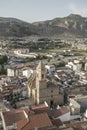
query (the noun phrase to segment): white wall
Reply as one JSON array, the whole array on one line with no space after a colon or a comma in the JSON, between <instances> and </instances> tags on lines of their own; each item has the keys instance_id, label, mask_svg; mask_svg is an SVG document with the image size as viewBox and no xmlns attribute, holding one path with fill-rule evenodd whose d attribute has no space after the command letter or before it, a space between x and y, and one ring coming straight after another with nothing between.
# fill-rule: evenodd
<instances>
[{"instance_id":1,"label":"white wall","mask_svg":"<svg viewBox=\"0 0 87 130\"><path fill-rule=\"evenodd\" d=\"M9 68L7 70L7 76L14 76L14 70Z\"/></svg>"},{"instance_id":2,"label":"white wall","mask_svg":"<svg viewBox=\"0 0 87 130\"><path fill-rule=\"evenodd\" d=\"M29 69L28 70L24 70L23 73L23 75L27 77L28 79L30 76L33 72L33 70Z\"/></svg>"},{"instance_id":3,"label":"white wall","mask_svg":"<svg viewBox=\"0 0 87 130\"><path fill-rule=\"evenodd\" d=\"M58 118L63 122L72 120L77 119L82 117L79 115L70 115L70 112L68 112L64 114L59 117Z\"/></svg>"},{"instance_id":4,"label":"white wall","mask_svg":"<svg viewBox=\"0 0 87 130\"><path fill-rule=\"evenodd\" d=\"M79 115L72 115L71 117L70 115L70 120L74 120L82 117Z\"/></svg>"},{"instance_id":5,"label":"white wall","mask_svg":"<svg viewBox=\"0 0 87 130\"><path fill-rule=\"evenodd\" d=\"M53 65L45 65L45 67L48 73L55 72L55 66Z\"/></svg>"},{"instance_id":6,"label":"white wall","mask_svg":"<svg viewBox=\"0 0 87 130\"><path fill-rule=\"evenodd\" d=\"M25 54L29 53L29 49L17 49L19 50L15 50L14 53L17 54Z\"/></svg>"},{"instance_id":7,"label":"white wall","mask_svg":"<svg viewBox=\"0 0 87 130\"><path fill-rule=\"evenodd\" d=\"M62 122L69 121L70 121L70 112L68 112L64 114L59 117L59 118Z\"/></svg>"},{"instance_id":8,"label":"white wall","mask_svg":"<svg viewBox=\"0 0 87 130\"><path fill-rule=\"evenodd\" d=\"M75 64L72 62L67 62L69 63L65 66L71 68L75 71L80 71L82 67L82 64L74 62L77 64Z\"/></svg>"},{"instance_id":9,"label":"white wall","mask_svg":"<svg viewBox=\"0 0 87 130\"><path fill-rule=\"evenodd\" d=\"M73 70L76 71L80 71L82 67L82 65L80 64L75 64L77 65L73 65Z\"/></svg>"},{"instance_id":10,"label":"white wall","mask_svg":"<svg viewBox=\"0 0 87 130\"><path fill-rule=\"evenodd\" d=\"M22 92L22 96L24 97L28 97L26 96L28 95L26 90L23 90Z\"/></svg>"}]
</instances>

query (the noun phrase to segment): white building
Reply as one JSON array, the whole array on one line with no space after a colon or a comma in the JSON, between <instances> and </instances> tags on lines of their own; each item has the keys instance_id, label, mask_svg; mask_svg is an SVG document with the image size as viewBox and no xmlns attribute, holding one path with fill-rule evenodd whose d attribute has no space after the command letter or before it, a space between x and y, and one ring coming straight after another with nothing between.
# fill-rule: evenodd
<instances>
[{"instance_id":1,"label":"white building","mask_svg":"<svg viewBox=\"0 0 87 130\"><path fill-rule=\"evenodd\" d=\"M70 121L70 111L67 112L63 114L64 115L59 116L59 118L62 122L69 121Z\"/></svg>"},{"instance_id":2,"label":"white building","mask_svg":"<svg viewBox=\"0 0 87 130\"><path fill-rule=\"evenodd\" d=\"M15 52L13 53L18 54L28 54L29 53L29 49L17 49L13 51Z\"/></svg>"},{"instance_id":3,"label":"white building","mask_svg":"<svg viewBox=\"0 0 87 130\"><path fill-rule=\"evenodd\" d=\"M24 57L35 58L39 55L36 53L29 53L29 49L16 49L15 51L14 49L14 54L18 55L20 57Z\"/></svg>"},{"instance_id":4,"label":"white building","mask_svg":"<svg viewBox=\"0 0 87 130\"><path fill-rule=\"evenodd\" d=\"M11 67L7 68L7 76L20 76L22 74L22 70L23 66L18 66L20 67L16 66L15 67Z\"/></svg>"},{"instance_id":5,"label":"white building","mask_svg":"<svg viewBox=\"0 0 87 130\"><path fill-rule=\"evenodd\" d=\"M53 65L45 65L46 71L49 75L50 74L53 72L55 72L55 66Z\"/></svg>"},{"instance_id":6,"label":"white building","mask_svg":"<svg viewBox=\"0 0 87 130\"><path fill-rule=\"evenodd\" d=\"M25 68L23 71L23 76L26 76L28 79L32 73L35 73L35 70L33 70L30 68Z\"/></svg>"},{"instance_id":7,"label":"white building","mask_svg":"<svg viewBox=\"0 0 87 130\"><path fill-rule=\"evenodd\" d=\"M58 112L59 112L58 117L54 118L56 121L56 119L60 119L62 122L69 121L70 121L70 112L69 107L64 106L60 108L59 107Z\"/></svg>"},{"instance_id":8,"label":"white building","mask_svg":"<svg viewBox=\"0 0 87 130\"><path fill-rule=\"evenodd\" d=\"M70 111L72 115L79 115L80 113L80 106L78 102L73 99L70 99Z\"/></svg>"},{"instance_id":9,"label":"white building","mask_svg":"<svg viewBox=\"0 0 87 130\"><path fill-rule=\"evenodd\" d=\"M80 71L82 67L82 65L83 64L79 63L80 62L76 60L73 62L67 62L69 63L65 66L68 67L74 71Z\"/></svg>"}]
</instances>

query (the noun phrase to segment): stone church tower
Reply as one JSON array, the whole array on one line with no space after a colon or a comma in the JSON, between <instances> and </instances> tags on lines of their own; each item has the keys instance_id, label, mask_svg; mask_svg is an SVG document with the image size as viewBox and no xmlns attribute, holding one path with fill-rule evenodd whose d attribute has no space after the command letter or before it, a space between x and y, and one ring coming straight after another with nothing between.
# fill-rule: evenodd
<instances>
[{"instance_id":1,"label":"stone church tower","mask_svg":"<svg viewBox=\"0 0 87 130\"><path fill-rule=\"evenodd\" d=\"M37 98L37 104L41 103L45 101L44 96L47 85L46 78L46 73L44 63L43 65L42 61L40 61L36 69L37 74L36 77L36 84Z\"/></svg>"},{"instance_id":2,"label":"stone church tower","mask_svg":"<svg viewBox=\"0 0 87 130\"><path fill-rule=\"evenodd\" d=\"M43 61L40 61L36 69L36 75L30 77L28 88L29 88L29 97L30 95L33 99L35 104L45 103L44 102L46 101L48 104L49 105L52 107L54 105L59 105L63 104L64 100L63 95L59 93L59 85L53 82L52 79L50 80L46 78L46 74L45 65L41 62Z\"/></svg>"}]
</instances>

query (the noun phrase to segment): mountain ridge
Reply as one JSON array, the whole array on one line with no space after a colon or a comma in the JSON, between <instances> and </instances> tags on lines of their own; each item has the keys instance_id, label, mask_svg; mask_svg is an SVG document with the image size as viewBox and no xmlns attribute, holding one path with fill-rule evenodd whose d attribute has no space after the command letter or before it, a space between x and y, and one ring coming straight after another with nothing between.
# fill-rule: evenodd
<instances>
[{"instance_id":1,"label":"mountain ridge","mask_svg":"<svg viewBox=\"0 0 87 130\"><path fill-rule=\"evenodd\" d=\"M15 18L8 18L0 17L0 36L15 36L19 37L28 36L35 36L33 35L40 36L51 36L49 37L54 36L70 36L68 35L72 36L87 37L87 18L85 17L83 17L77 14L69 14L71 15L61 18L55 18L51 20L42 21L38 22L29 23Z\"/></svg>"}]
</instances>

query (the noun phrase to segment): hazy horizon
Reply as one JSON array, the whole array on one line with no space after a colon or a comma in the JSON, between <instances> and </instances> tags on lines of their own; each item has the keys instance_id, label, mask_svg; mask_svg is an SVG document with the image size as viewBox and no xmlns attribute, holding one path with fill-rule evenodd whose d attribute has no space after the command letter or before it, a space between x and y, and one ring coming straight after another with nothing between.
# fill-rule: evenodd
<instances>
[{"instance_id":1,"label":"hazy horizon","mask_svg":"<svg viewBox=\"0 0 87 130\"><path fill-rule=\"evenodd\" d=\"M65 17L71 14L76 14L80 15L84 17L87 17L87 0L70 0L72 1L68 0L43 0L45 1L41 0L0 0L0 17L4 17L8 18L6 17L16 18L30 23L40 21L50 20L55 18L58 17Z\"/></svg>"}]
</instances>

